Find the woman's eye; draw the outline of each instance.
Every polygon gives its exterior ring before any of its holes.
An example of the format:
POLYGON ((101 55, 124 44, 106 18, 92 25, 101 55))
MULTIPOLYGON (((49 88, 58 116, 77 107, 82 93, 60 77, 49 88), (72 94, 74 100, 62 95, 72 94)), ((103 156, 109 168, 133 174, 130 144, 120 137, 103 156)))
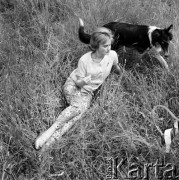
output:
POLYGON ((110 46, 112 45, 104 45, 105 49, 106 48, 110 46))

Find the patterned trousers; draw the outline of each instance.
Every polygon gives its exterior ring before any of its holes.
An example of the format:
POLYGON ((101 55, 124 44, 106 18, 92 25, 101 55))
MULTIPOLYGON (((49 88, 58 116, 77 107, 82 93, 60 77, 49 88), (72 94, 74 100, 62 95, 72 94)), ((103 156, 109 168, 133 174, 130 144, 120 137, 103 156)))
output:
POLYGON ((67 103, 70 105, 65 109, 63 110, 56 120, 52 126, 55 126, 55 130, 51 137, 46 141, 43 147, 46 149, 47 148, 53 144, 61 138, 63 134, 67 132, 77 120, 79 120, 84 113, 90 106, 91 101, 92 99, 92 95, 88 93, 82 93, 71 78, 68 78, 64 85, 63 92, 67 101, 67 103))

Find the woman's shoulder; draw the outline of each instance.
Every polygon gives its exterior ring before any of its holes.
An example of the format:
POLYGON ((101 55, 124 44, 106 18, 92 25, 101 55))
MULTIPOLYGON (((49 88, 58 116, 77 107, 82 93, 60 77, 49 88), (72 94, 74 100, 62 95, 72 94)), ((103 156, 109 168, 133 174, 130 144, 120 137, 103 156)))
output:
POLYGON ((117 55, 116 51, 112 50, 111 49, 109 55, 113 57, 116 57, 117 55))
POLYGON ((111 50, 109 54, 110 58, 113 60, 113 64, 119 63, 118 62, 118 56, 116 52, 117 51, 111 50))
POLYGON ((88 62, 89 62, 89 60, 91 57, 91 51, 88 52, 81 56, 80 61, 85 62, 83 63, 88 62))

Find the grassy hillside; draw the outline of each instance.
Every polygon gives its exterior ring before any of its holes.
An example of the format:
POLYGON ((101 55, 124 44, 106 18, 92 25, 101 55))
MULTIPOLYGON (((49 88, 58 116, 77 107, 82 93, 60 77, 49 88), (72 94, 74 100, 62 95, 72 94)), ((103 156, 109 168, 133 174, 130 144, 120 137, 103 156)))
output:
MULTIPOLYGON (((177 137, 173 144, 171 154, 166 156, 160 141, 159 133, 156 128, 155 123, 162 129, 172 128, 172 117, 164 109, 158 109, 156 123, 151 116, 151 111, 155 105, 163 105, 167 107, 177 116, 179 115, 179 70, 179 35, 179 17, 178 12, 179 4, 178 0, 134 0, 55 0, 49 1, 43 0, 0 0, 0 7, 0 175, 2 180, 81 180, 90 180, 105 179, 108 167, 107 159, 111 158, 128 159, 123 168, 127 173, 132 162, 142 166, 147 163, 163 162, 165 164, 169 162, 178 167, 179 150, 177 137), (89 50, 87 46, 81 43, 78 38, 78 16, 84 20, 86 32, 92 32, 96 27, 115 20, 137 24, 155 25, 162 28, 174 25, 173 33, 174 37, 170 45, 170 56, 167 60, 170 69, 168 73, 157 66, 151 69, 144 65, 142 71, 124 71, 120 77, 111 74, 95 98, 91 107, 82 119, 75 124, 67 134, 50 149, 43 154, 41 159, 38 158, 38 153, 32 148, 32 144, 39 132, 42 132, 52 124, 60 113, 67 105, 62 94, 62 87, 67 77, 76 66, 79 58, 89 50)), ((126 57, 133 59, 138 58, 138 55, 121 53, 118 58, 122 60, 126 57)), ((156 179, 154 169, 151 167, 149 179, 156 179)), ((124 173, 116 175, 117 179, 124 179, 124 173)), ((152 61, 153 57, 147 56, 143 60, 147 58, 152 61)))

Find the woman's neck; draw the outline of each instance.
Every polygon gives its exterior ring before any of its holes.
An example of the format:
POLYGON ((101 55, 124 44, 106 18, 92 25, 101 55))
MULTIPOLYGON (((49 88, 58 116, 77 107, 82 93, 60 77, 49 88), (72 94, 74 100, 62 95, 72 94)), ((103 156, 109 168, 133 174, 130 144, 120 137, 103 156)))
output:
POLYGON ((100 54, 96 51, 97 52, 92 52, 91 57, 93 61, 97 62, 101 62, 101 61, 104 57, 106 55, 102 55, 100 54))

